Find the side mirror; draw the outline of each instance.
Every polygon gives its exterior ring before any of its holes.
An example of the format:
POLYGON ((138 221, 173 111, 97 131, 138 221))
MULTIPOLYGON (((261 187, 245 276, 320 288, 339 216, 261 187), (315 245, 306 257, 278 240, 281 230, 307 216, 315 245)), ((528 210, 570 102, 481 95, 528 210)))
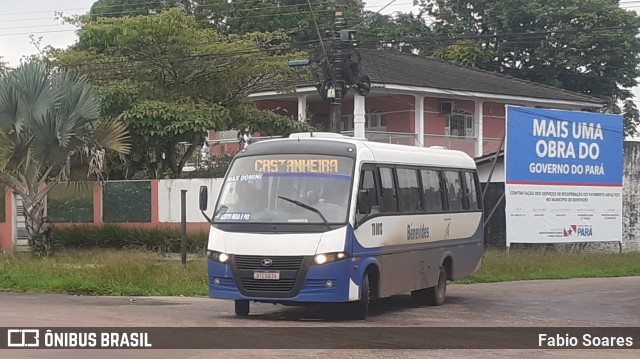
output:
POLYGON ((199 200, 199 206, 201 211, 205 211, 207 210, 208 200, 208 190, 207 186, 202 186, 200 187, 199 200))
POLYGON ((357 208, 359 213, 362 214, 368 214, 371 212, 371 208, 369 200, 370 196, 369 195, 369 190, 362 189, 358 191, 357 204, 357 208))

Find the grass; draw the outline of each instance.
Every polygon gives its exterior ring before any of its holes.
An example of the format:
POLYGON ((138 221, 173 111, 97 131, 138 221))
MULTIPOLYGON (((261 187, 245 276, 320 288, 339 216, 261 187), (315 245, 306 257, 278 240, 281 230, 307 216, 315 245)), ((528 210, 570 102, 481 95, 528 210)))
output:
POLYGON ((180 260, 167 260, 167 257, 149 251, 128 251, 97 250, 93 251, 73 251, 58 253, 54 257, 39 259, 27 254, 10 257, 0 257, 0 290, 97 295, 142 295, 184 296, 207 295, 206 262, 204 258, 197 258, 183 267, 180 260))
MULTIPOLYGON (((206 260, 200 255, 183 267, 179 260, 169 260, 164 256, 154 252, 129 250, 128 251, 103 250, 78 250, 58 252, 54 257, 39 259, 27 254, 10 257, 0 257, 0 290, 97 295, 131 295, 142 296, 149 295, 186 296, 207 295, 206 260)), ((474 283, 542 279, 553 279, 626 276, 640 275, 640 253, 585 253, 573 254, 549 252, 513 251, 507 256, 504 252, 488 251, 485 256, 482 270, 470 277, 457 281, 457 283, 474 283)))
POLYGON ((640 252, 615 253, 607 252, 591 252, 573 253, 551 252, 524 250, 522 251, 512 251, 508 255, 503 251, 487 251, 484 256, 481 271, 469 277, 457 281, 457 283, 481 283, 526 280, 607 277, 630 276, 640 275, 640 252))
MULTIPOLYGON (((179 252, 181 247, 181 237, 179 228, 130 228, 109 224, 98 226, 87 224, 65 226, 58 226, 53 229, 51 239, 57 248, 90 250, 99 248, 116 250, 131 249, 166 252, 179 252)), ((192 253, 199 252, 204 253, 208 237, 208 231, 187 232, 186 242, 188 251, 192 253)))

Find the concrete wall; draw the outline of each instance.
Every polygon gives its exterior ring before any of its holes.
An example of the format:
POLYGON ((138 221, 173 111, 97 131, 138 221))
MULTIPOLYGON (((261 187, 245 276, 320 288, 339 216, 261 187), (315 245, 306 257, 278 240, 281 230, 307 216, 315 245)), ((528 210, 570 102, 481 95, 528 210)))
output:
POLYGON ((640 141, 626 141, 624 144, 623 184, 623 240, 624 248, 630 250, 640 250, 640 154, 640 141))
MULTIPOLYGON (((151 219, 147 222, 118 222, 109 224, 123 227, 148 228, 170 227, 179 228, 181 223, 181 190, 187 190, 187 231, 208 231, 209 226, 199 210, 199 189, 202 184, 209 187, 209 214, 211 214, 222 184, 223 178, 214 179, 189 179, 167 180, 151 180, 151 219)), ((12 253, 14 249, 13 237, 15 231, 14 220, 15 208, 12 192, 8 189, 5 194, 5 221, 0 223, 0 252, 12 253)), ((83 225, 95 225, 99 226, 104 224, 103 215, 103 186, 99 183, 95 183, 93 190, 94 217, 92 222, 84 222, 83 225)), ((64 226, 73 225, 78 223, 55 223, 54 226, 64 226)))
POLYGON ((0 222, 0 252, 4 251, 12 254, 13 248, 13 232, 14 234, 13 221, 14 211, 13 194, 11 190, 7 189, 4 193, 0 193, 0 195, 5 196, 5 218, 4 222, 0 222))
POLYGON ((213 208, 222 185, 223 179, 218 178, 214 179, 186 179, 164 180, 159 180, 158 204, 159 218, 159 222, 166 223, 177 223, 181 222, 181 190, 187 190, 187 222, 192 223, 206 223, 206 220, 201 213, 199 209, 199 190, 201 185, 208 186, 209 199, 208 212, 209 216, 213 212, 213 208))

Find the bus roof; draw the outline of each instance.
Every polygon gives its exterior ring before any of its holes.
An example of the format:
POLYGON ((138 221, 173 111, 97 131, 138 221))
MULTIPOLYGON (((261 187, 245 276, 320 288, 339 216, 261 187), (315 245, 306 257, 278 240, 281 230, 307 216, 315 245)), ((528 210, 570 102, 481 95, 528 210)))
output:
POLYGON ((476 168, 475 161, 463 151, 451 150, 442 147, 434 148, 413 146, 375 142, 358 141, 371 150, 376 161, 388 163, 407 164, 412 164, 428 166, 465 168, 476 168))
MULTIPOLYGON (((269 143, 291 141, 299 142, 303 141, 309 144, 309 141, 338 142, 354 145, 360 154, 363 150, 369 150, 371 154, 376 162, 412 165, 445 167, 464 168, 476 168, 475 161, 468 155, 462 151, 452 150, 441 147, 422 147, 374 142, 359 138, 349 137, 334 133, 322 133, 306 133, 292 134, 289 138, 283 139, 275 139, 256 142, 249 147, 254 146, 260 147, 261 143, 269 143)), ((254 147, 254 151, 259 149, 254 147)))

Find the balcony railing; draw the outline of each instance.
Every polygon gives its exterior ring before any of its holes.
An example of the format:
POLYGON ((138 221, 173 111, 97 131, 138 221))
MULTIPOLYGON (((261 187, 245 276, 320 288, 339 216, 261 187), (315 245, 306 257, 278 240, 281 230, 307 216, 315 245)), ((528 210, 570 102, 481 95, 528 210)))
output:
MULTIPOLYGON (((426 134, 422 143, 424 147, 435 146, 441 146, 450 149, 463 151, 473 157, 475 156, 476 137, 465 137, 441 135, 430 134, 426 134)), ((414 146, 418 134, 403 132, 375 131, 366 131, 365 136, 369 141, 381 142, 414 146)), ((483 140, 483 155, 497 151, 500 145, 501 139, 497 138, 485 138, 483 140)), ((353 137, 354 131, 342 131, 341 134, 353 137)))
MULTIPOLYGON (((413 133, 403 132, 376 131, 366 131, 365 136, 368 140, 376 142, 382 142, 386 143, 407 145, 414 146, 417 135, 413 133)), ((341 134, 348 136, 353 136, 355 131, 342 131, 341 134)))
MULTIPOLYGON (((463 151, 473 157, 475 156, 476 137, 465 137, 441 135, 429 134, 425 134, 422 145, 426 147, 433 146, 441 146, 450 149, 463 151)), ((374 131, 366 131, 365 136, 369 141, 415 146, 416 142, 417 134, 408 132, 374 131)), ((483 155, 496 152, 502 140, 498 138, 489 138, 485 137, 483 140, 483 155)), ((225 147, 229 144, 239 144, 239 139, 229 139, 211 140, 207 142, 211 145, 221 145, 225 147)), ((249 140, 249 143, 257 142, 263 140, 275 138, 279 138, 281 136, 265 136, 263 137, 254 137, 249 140)), ((342 131, 341 134, 348 136, 353 136, 355 131, 342 131)))
MULTIPOLYGON (((477 140, 475 137, 464 137, 428 134, 424 136, 424 146, 441 146, 450 149, 463 151, 473 157, 475 156, 475 148, 477 140)), ((500 145, 501 139, 495 138, 485 138, 483 140, 483 155, 485 155, 497 151, 500 145)))

